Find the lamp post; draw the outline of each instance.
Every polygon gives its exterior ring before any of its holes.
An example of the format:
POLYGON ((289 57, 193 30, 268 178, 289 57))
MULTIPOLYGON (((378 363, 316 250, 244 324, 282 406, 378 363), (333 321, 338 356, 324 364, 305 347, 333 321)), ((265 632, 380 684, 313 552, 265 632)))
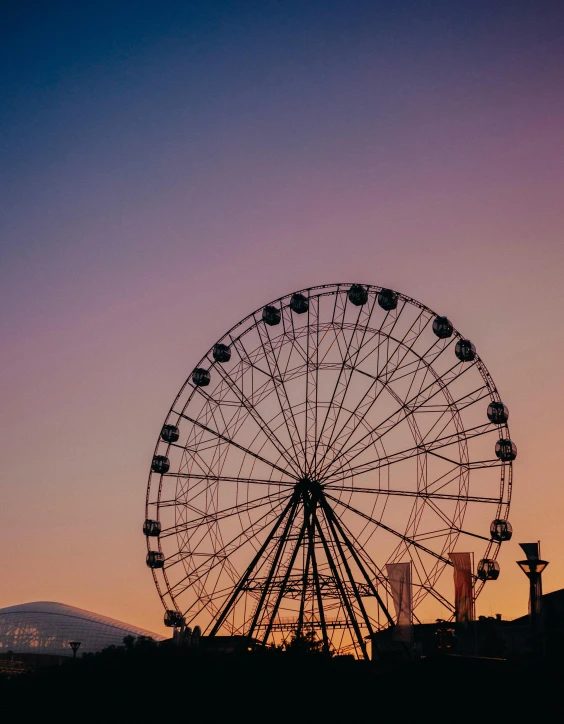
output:
POLYGON ((542 573, 548 564, 548 561, 542 560, 539 556, 537 544, 521 544, 524 550, 527 555, 527 559, 516 562, 529 579, 530 601, 530 621, 534 652, 537 655, 542 654, 544 649, 542 633, 542 592, 541 577, 542 573))
POLYGON ((73 659, 76 659, 78 648, 80 647, 81 643, 82 642, 76 641, 70 641, 69 644, 73 652, 73 659))

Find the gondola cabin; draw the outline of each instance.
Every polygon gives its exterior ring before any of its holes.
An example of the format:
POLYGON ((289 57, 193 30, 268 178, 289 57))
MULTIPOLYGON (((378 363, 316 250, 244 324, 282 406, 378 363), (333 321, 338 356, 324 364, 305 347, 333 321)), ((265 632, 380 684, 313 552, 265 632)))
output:
POLYGON ((166 610, 164 617, 164 625, 168 627, 181 627, 185 625, 185 620, 181 612, 176 610, 166 610))
POLYGON ((163 568, 165 559, 163 553, 159 551, 150 551, 147 553, 146 562, 147 566, 152 569, 156 569, 163 568))
POLYGON ((302 293, 296 293, 292 295, 290 302, 290 309, 294 312, 298 314, 302 314, 307 312, 309 307, 309 301, 302 293))
POLYGON ((495 401, 490 403, 487 409, 487 416, 490 421, 495 424, 503 424, 507 422, 509 417, 509 411, 506 405, 499 401, 495 401))
POLYGON ((500 439, 496 444, 495 449, 495 453, 498 459, 504 462, 510 462, 516 459, 517 455, 517 446, 509 439, 500 439))
POLYGON ((497 561, 490 559, 481 559, 478 564, 477 569, 477 578, 482 581, 497 580, 500 573, 500 567, 497 561))
POLYGON ((174 443, 178 441, 179 437, 179 429, 177 426, 169 424, 165 424, 161 431, 161 439, 165 442, 170 443, 174 443))
POLYGON ((379 305, 383 310, 387 311, 391 311, 397 308, 398 302, 398 294, 390 289, 382 289, 378 296, 377 300, 379 305))
POLYGON ((490 528, 490 533, 492 540, 499 542, 507 541, 511 539, 513 532, 511 524, 508 521, 500 519, 496 519, 492 521, 490 528))
POLYGON ((213 357, 216 362, 225 363, 230 361, 231 355, 230 346, 220 343, 216 343, 213 349, 213 357))
POLYGON ((456 343, 455 350, 455 354, 458 359, 463 362, 469 362, 474 360, 476 356, 476 349, 474 345, 470 340, 465 339, 461 339, 456 343))
POLYGON ((440 339, 445 339, 451 337, 453 333, 454 329, 453 325, 447 317, 443 316, 437 316, 434 320, 432 325, 433 333, 440 339))
POLYGON ((170 468, 170 462, 167 456, 160 455, 155 455, 152 460, 151 468, 152 472, 159 474, 164 474, 168 472, 170 468))
POLYGON ((263 309, 262 315, 262 319, 264 323, 270 326, 274 326, 279 324, 281 319, 281 315, 280 310, 276 307, 268 305, 263 309))
POLYGON ((195 386, 202 387, 209 385, 210 381, 210 372, 202 368, 196 368, 192 374, 192 381, 195 386))
POLYGON ((363 286, 358 284, 353 284, 348 291, 348 298, 351 303, 356 306, 361 306, 365 304, 368 300, 368 293, 367 289, 363 286))
POLYGON ((143 535, 150 537, 156 537, 160 535, 161 529, 161 525, 160 521, 148 519, 146 519, 143 525, 143 535))

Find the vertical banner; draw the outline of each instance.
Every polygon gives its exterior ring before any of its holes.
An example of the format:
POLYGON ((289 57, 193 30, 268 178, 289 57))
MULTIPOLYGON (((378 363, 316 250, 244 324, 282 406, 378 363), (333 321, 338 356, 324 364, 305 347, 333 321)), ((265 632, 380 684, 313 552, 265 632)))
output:
POLYGON ((457 622, 466 623, 473 620, 473 596, 472 573, 472 557, 471 553, 456 553, 450 552, 449 557, 453 564, 454 568, 455 608, 455 617, 457 622))
POLYGON ((405 563, 386 564, 386 569, 396 613, 396 623, 395 638, 402 641, 411 641, 412 637, 412 594, 411 571, 411 562, 405 563))

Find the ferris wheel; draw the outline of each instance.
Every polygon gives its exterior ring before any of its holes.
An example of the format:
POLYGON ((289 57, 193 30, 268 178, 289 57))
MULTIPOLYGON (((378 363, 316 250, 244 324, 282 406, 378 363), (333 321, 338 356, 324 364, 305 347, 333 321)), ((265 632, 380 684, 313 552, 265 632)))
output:
POLYGON ((501 543, 512 536, 508 516, 516 446, 509 437, 508 410, 476 349, 448 320, 414 299, 382 287, 360 284, 333 284, 309 288, 275 300, 252 313, 221 337, 193 368, 167 414, 154 451, 146 496, 147 565, 151 568, 169 626, 197 626, 205 636, 246 636, 261 645, 280 644, 292 636, 313 635, 327 652, 349 652, 368 658, 366 638, 395 622, 388 565, 403 562, 411 565, 412 606, 414 621, 455 615, 449 554, 476 549, 481 559, 473 576, 475 597, 486 582, 500 575, 496 559, 501 543))

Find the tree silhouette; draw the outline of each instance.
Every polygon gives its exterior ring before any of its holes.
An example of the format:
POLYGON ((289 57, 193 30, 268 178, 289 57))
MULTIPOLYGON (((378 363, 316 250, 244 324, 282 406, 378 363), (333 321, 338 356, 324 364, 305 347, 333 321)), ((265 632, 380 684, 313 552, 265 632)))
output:
POLYGON ((294 634, 290 640, 290 641, 282 645, 283 650, 289 653, 302 654, 318 654, 323 653, 323 642, 317 638, 313 630, 309 630, 304 633, 294 634))

